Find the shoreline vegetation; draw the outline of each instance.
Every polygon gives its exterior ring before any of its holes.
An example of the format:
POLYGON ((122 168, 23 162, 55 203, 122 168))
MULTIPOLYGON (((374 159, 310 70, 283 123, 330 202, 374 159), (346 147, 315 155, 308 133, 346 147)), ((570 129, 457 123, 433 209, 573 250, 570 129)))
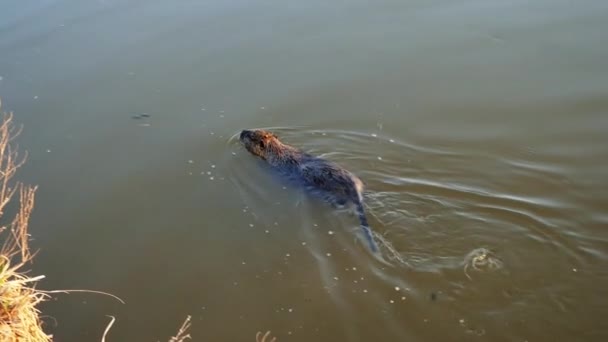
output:
MULTIPOLYGON (((27 153, 20 154, 13 141, 21 132, 21 127, 13 124, 13 113, 3 113, 0 102, 0 243, 0 341, 49 342, 53 341, 53 336, 44 332, 39 304, 51 298, 51 294, 58 293, 84 292, 108 295, 123 303, 121 299, 111 294, 98 291, 80 290, 67 290, 45 291, 36 288, 37 283, 46 277, 43 275, 34 276, 29 274, 28 266, 36 254, 31 252, 29 245, 29 220, 33 210, 37 187, 25 184, 13 179, 17 171, 26 161, 27 153)), ((188 331, 191 325, 191 316, 188 316, 182 324, 176 335, 170 338, 167 342, 183 342, 191 337, 188 331)), ((270 336, 270 331, 263 334, 259 331, 256 335, 256 342, 275 342, 276 338, 270 336)), ((109 315, 110 320, 101 337, 101 342, 106 342, 106 338, 116 319, 109 315)))

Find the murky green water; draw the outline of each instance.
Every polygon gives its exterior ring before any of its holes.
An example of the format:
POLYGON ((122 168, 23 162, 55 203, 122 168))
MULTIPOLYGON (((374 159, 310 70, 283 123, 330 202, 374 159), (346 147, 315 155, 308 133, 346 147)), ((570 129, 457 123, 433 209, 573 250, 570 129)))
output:
POLYGON ((99 341, 110 315, 118 318, 107 339, 114 341, 158 341, 174 333, 186 315, 193 315, 192 334, 196 341, 253 341, 256 330, 272 330, 281 341, 606 341, 608 305, 608 4, 604 1, 522 0, 310 1, 3 1, 0 10, 0 97, 25 128, 18 144, 31 153, 21 179, 40 186, 32 227, 33 247, 40 249, 33 271, 46 275, 44 289, 90 289, 110 292, 126 300, 125 305, 94 294, 61 295, 43 307, 48 330, 60 341, 99 341), (344 165, 364 179, 370 224, 384 244, 381 261, 369 254, 353 216, 333 209, 275 181, 232 137, 242 128, 272 127, 285 141, 344 165))

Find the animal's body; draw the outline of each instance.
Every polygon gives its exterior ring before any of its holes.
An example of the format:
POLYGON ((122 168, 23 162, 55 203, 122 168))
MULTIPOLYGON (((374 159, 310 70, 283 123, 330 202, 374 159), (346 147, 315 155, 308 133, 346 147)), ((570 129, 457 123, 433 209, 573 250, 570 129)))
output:
POLYGON ((374 241, 365 213, 363 205, 363 183, 357 176, 333 162, 306 153, 301 150, 283 143, 273 133, 262 130, 243 130, 240 135, 240 141, 248 151, 264 160, 275 170, 285 177, 302 185, 313 194, 318 196, 335 205, 344 205, 351 203, 355 205, 358 216, 366 238, 373 253, 377 252, 377 247, 374 241))

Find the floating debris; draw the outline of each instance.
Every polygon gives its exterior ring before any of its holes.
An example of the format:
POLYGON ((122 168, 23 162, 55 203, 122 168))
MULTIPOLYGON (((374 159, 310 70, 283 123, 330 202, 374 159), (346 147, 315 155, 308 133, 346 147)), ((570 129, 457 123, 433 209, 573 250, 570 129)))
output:
POLYGON ((468 279, 472 280, 471 276, 468 273, 468 268, 470 267, 476 271, 481 271, 485 270, 492 271, 503 268, 503 262, 495 256, 493 252, 488 249, 484 248, 477 248, 465 256, 464 265, 464 272, 468 279))

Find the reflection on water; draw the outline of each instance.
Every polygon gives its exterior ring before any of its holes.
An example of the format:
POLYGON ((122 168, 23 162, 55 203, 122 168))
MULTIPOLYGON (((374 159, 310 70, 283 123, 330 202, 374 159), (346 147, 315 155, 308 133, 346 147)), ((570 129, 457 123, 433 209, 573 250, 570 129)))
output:
POLYGON ((257 330, 272 330, 280 341, 432 341, 461 340, 516 341, 557 340, 604 341, 608 333, 601 320, 607 313, 608 214, 607 67, 608 6, 602 1, 425 1, 282 2, 278 1, 63 1, 8 2, 0 13, 0 97, 26 128, 19 142, 31 155, 21 174, 27 182, 40 185, 32 232, 34 246, 40 250, 34 272, 46 275, 45 289, 89 288, 113 293, 126 300, 125 306, 97 296, 71 294, 45 305, 49 330, 59 341, 99 340, 109 314, 118 317, 109 337, 116 340, 161 340, 172 334, 187 314, 193 315, 192 334, 196 340, 252 340, 257 330), (285 142, 336 162, 357 174, 366 184, 365 200, 370 224, 381 246, 381 258, 369 254, 355 216, 317 201, 275 179, 260 161, 248 154, 233 137, 243 128, 271 127, 285 142))

